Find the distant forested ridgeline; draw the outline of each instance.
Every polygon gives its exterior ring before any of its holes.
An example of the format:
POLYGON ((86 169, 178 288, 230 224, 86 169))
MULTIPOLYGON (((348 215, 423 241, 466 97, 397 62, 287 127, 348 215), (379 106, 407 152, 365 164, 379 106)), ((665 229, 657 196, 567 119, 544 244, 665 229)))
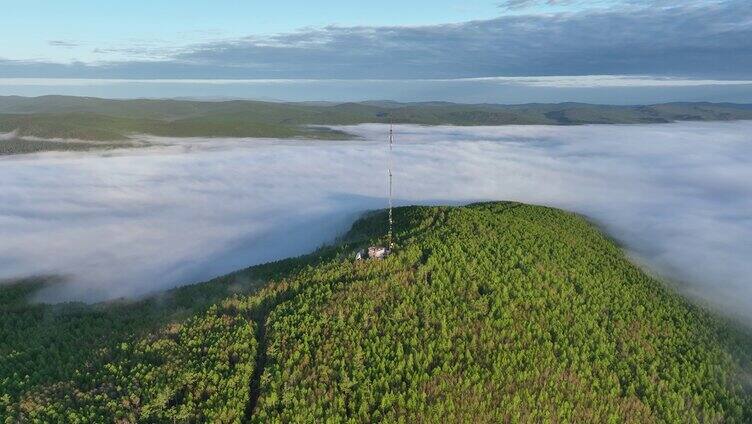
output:
POLYGON ((168 100, 148 99, 120 100, 64 96, 23 97, 14 96, 0 96, 0 133, 14 133, 19 137, 31 137, 107 141, 127 140, 135 134, 177 137, 247 137, 345 139, 349 134, 319 126, 379 123, 436 125, 524 125, 531 124, 554 125, 661 123, 680 121, 719 121, 752 119, 752 105, 721 103, 673 103, 639 106, 617 106, 574 103, 509 105, 491 104, 459 104, 443 102, 401 103, 386 101, 374 101, 354 103, 305 102, 301 103, 282 103, 242 100, 216 101, 168 100))
POLYGON ((106 141, 71 139, 47 139, 33 136, 29 137, 17 137, 14 132, 5 136, 0 136, 0 156, 19 154, 26 154, 44 152, 65 152, 119 149, 135 147, 144 147, 149 145, 149 143, 135 140, 116 140, 106 141))
POLYGON ((629 262, 619 247, 580 216, 550 208, 503 202, 456 207, 407 207, 395 209, 396 252, 384 261, 353 261, 354 251, 384 239, 386 214, 382 211, 359 219, 340 242, 308 255, 249 268, 205 283, 184 287, 138 301, 118 301, 92 305, 77 304, 41 305, 28 302, 36 289, 52 282, 42 277, 0 287, 0 414, 6 422, 377 422, 750 422, 752 418, 752 338, 748 332, 691 304, 629 262))

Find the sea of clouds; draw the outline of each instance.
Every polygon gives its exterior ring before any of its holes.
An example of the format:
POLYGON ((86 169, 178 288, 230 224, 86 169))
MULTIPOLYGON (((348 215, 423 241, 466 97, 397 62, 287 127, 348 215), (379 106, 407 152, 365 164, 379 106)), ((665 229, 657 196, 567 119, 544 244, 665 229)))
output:
MULTIPOLYGON (((139 295, 204 279, 258 263, 308 252, 342 234, 363 211, 386 206, 386 126, 373 124, 341 128, 361 137, 348 142, 240 139, 179 139, 147 138, 153 147, 93 153, 51 153, 0 157, 0 279, 46 274, 68 275, 69 283, 39 294, 42 301, 81 300, 92 301, 139 295)), ((395 195, 399 204, 460 203, 481 200, 513 200, 556 206, 586 214, 626 246, 631 257, 657 273, 670 278, 682 291, 729 312, 752 320, 752 122, 639 125, 455 127, 396 126, 397 142, 394 148, 395 195)))

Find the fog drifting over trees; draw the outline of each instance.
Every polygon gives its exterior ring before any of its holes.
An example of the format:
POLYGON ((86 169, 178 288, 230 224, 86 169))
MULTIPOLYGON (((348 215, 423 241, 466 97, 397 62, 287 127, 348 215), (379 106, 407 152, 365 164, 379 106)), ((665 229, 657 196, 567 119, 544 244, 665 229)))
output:
MULTIPOLYGON (((139 295, 208 278, 257 263, 305 253, 341 234, 362 211, 386 206, 385 125, 364 125, 343 128, 363 139, 341 142, 210 139, 149 139, 158 146, 101 153, 48 153, 0 158, 0 279, 42 274, 68 275, 69 282, 40 294, 40 300, 98 300, 139 295)), ((586 214, 624 244, 631 254, 653 270, 675 279, 681 290, 751 319, 752 304, 752 191, 752 122, 614 126, 396 127, 395 192, 399 204, 463 203, 478 200, 515 200, 555 206, 586 214)))

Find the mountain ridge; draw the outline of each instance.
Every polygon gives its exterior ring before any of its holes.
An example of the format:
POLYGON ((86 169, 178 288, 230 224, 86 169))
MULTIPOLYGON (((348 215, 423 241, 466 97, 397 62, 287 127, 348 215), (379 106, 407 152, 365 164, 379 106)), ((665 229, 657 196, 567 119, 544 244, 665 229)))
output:
POLYGON ((57 96, 28 97, 0 96, 0 133, 15 133, 14 146, 5 150, 25 152, 23 140, 33 137, 47 139, 72 139, 82 141, 128 141, 141 134, 170 137, 239 137, 329 139, 343 140, 354 136, 327 127, 373 123, 474 126, 481 125, 561 125, 666 123, 678 121, 724 121, 752 119, 752 105, 723 103, 669 103, 650 105, 622 106, 575 103, 542 104, 536 103, 514 105, 492 104, 460 104, 444 102, 401 103, 388 101, 374 101, 339 103, 273 102, 240 100, 218 101, 161 100, 153 99, 114 100, 89 97, 57 96))
POLYGON ((0 414, 12 420, 153 422, 196 421, 231 422, 310 421, 465 421, 486 422, 558 420, 572 422, 748 422, 752 414, 752 381, 748 378, 752 344, 750 333, 693 305, 630 263, 620 248, 579 215, 550 208, 507 202, 491 202, 458 207, 403 207, 395 209, 396 252, 384 261, 353 261, 354 251, 385 239, 386 211, 366 215, 337 243, 308 255, 248 268, 208 282, 180 288, 139 301, 46 306, 22 303, 23 288, 0 289, 0 374, 0 414))

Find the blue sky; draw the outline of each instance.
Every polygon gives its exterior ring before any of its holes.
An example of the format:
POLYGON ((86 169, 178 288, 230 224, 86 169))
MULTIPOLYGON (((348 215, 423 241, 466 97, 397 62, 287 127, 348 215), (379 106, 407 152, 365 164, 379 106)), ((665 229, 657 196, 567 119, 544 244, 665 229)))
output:
POLYGON ((254 1, 230 0, 200 1, 195 0, 173 1, 153 1, 141 0, 105 2, 90 0, 51 1, 47 0, 15 1, 4 7, 7 13, 0 28, 0 39, 13 41, 0 45, 0 59, 60 62, 95 62, 129 60, 156 60, 166 58, 174 50, 197 44, 291 32, 334 25, 346 27, 421 26, 484 20, 506 15, 575 12, 590 8, 626 4, 618 0, 410 0, 351 1, 343 0, 311 1, 296 0, 254 1))
POLYGON ((462 24, 487 21, 502 17, 525 16, 550 16, 554 14, 574 14, 602 10, 635 10, 647 6, 651 9, 680 5, 713 4, 720 0, 678 0, 674 2, 662 0, 399 0, 361 1, 333 0, 318 1, 286 0, 267 1, 217 0, 151 1, 141 0, 105 2, 89 0, 52 1, 51 0, 10 1, 4 8, 7 13, 0 28, 0 39, 11 42, 0 43, 0 60, 60 63, 82 62, 89 64, 120 62, 169 60, 182 53, 207 45, 220 47, 253 37, 260 38, 310 33, 314 31, 333 27, 343 29, 368 28, 372 29, 410 27, 436 28, 446 24, 462 24))
POLYGON ((61 61, 81 60, 85 61, 129 58, 130 54, 97 53, 93 50, 126 49, 133 46, 146 46, 156 49, 248 36, 289 32, 308 27, 321 27, 329 25, 354 26, 425 25, 490 18, 502 14, 497 1, 479 0, 414 0, 409 2, 397 0, 359 1, 336 0, 324 1, 283 0, 267 1, 218 0, 150 1, 142 0, 105 2, 89 0, 45 1, 12 1, 5 9, 10 12, 4 19, 0 31, 0 38, 14 41, 0 45, 0 57, 11 59, 31 59, 61 61))
MULTIPOLYGON (((96 2, 91 0, 55 1, 26 0, 9 2, 0 30, 0 79, 16 78, 153 80, 158 79, 414 80, 459 80, 491 77, 556 76, 645 76, 654 78, 660 87, 666 79, 678 80, 752 80, 752 0, 473 0, 291 1, 143 1, 96 2)), ((701 95, 700 100, 725 100, 749 97, 752 87, 737 83, 739 90, 726 86, 718 89, 724 95, 701 95)), ((461 95, 453 85, 452 98, 479 99, 488 84, 468 84, 461 95)), ((288 98, 293 89, 281 92, 264 87, 258 96, 288 98)), ((0 95, 28 91, 29 83, 11 90, 8 82, 0 84, 0 95)), ((693 89, 678 97, 661 96, 682 101, 706 89, 693 89)), ((604 88, 597 79, 587 79, 594 85, 575 89, 604 88)), ((561 91, 571 93, 572 87, 564 84, 561 91)), ((433 89, 426 88, 420 98, 433 89)), ((614 98, 613 103, 628 101, 614 98)), ((685 87, 697 87, 692 81, 685 87)))

